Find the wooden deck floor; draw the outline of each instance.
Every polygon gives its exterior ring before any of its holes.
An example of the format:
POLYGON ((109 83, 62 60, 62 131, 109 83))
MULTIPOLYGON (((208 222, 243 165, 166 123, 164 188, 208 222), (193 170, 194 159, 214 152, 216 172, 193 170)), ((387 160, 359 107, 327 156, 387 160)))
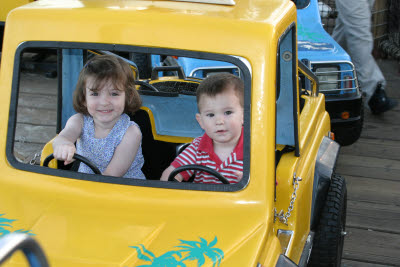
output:
MULTIPOLYGON (((348 234, 345 243, 342 266, 367 267, 400 266, 400 127, 400 106, 394 110, 388 112, 381 116, 373 116, 366 109, 364 127, 361 138, 355 144, 341 149, 337 168, 337 172, 346 178, 348 190, 348 204, 346 230, 348 234)), ((55 123, 46 123, 47 121, 55 122, 56 79, 47 79, 45 84, 39 83, 34 76, 27 75, 24 82, 30 86, 23 86, 22 94, 26 95, 25 100, 19 104, 19 125, 16 133, 17 137, 26 136, 25 132, 36 127, 42 128, 31 132, 41 133, 40 137, 34 134, 28 136, 29 140, 21 140, 16 144, 16 148, 21 147, 20 155, 22 159, 28 159, 45 144, 44 143, 55 135, 55 123), (31 111, 32 107, 41 109, 40 116, 35 116, 31 111), (43 95, 37 95, 37 90, 43 90, 43 95), (29 90, 35 90, 36 94, 32 94, 29 90), (26 143, 31 143, 27 147, 26 143)), ((396 61, 378 61, 388 82, 387 90, 389 95, 400 100, 400 80, 399 67, 396 61)))
MULTIPOLYGON (((365 120, 361 138, 354 144, 341 149, 337 168, 337 172, 346 178, 348 192, 348 203, 346 229, 347 235, 345 242, 342 266, 367 267, 400 266, 400 107, 379 116, 372 115, 369 111, 365 110, 365 120)), ((385 60, 378 62, 387 80, 387 89, 388 95, 393 97, 400 101, 400 80, 399 65, 394 61, 385 60)))

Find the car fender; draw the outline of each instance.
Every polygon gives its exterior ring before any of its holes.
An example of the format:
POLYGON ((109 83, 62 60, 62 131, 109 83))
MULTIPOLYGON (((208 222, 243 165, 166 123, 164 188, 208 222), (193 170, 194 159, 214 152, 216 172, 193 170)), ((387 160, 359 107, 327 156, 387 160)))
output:
POLYGON ((320 212, 325 202, 325 197, 329 187, 332 175, 334 172, 337 160, 339 154, 340 146, 337 142, 325 136, 323 138, 318 151, 316 160, 314 176, 313 191, 312 205, 311 218, 310 226, 311 230, 315 229, 317 225, 320 212))

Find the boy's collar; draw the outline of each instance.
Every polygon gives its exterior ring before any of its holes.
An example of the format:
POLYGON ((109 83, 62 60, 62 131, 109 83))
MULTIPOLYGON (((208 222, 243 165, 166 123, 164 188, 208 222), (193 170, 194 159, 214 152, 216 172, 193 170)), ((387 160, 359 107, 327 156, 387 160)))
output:
MULTIPOLYGON (((213 147, 213 141, 205 132, 201 139, 198 149, 199 150, 205 152, 209 154, 215 153, 213 147)), ((236 156, 238 160, 243 160, 243 126, 242 129, 241 135, 233 151, 234 152, 236 153, 236 156)))

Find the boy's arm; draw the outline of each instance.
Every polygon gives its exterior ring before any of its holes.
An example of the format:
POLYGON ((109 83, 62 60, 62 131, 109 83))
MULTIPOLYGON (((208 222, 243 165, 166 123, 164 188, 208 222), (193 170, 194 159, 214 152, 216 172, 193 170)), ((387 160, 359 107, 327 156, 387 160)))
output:
POLYGON ((141 144, 142 136, 140 129, 136 126, 131 125, 127 130, 120 144, 116 148, 113 156, 105 171, 104 170, 103 175, 108 175, 113 176, 120 177, 124 176, 129 169, 135 159, 137 153, 141 144))
MULTIPOLYGON (((175 167, 171 165, 166 169, 164 171, 160 179, 162 181, 168 181, 169 176, 170 174, 175 168, 175 167)), ((184 179, 183 178, 181 174, 177 174, 175 177, 176 180, 180 182, 184 179)))
MULTIPOLYGON (((196 147, 193 142, 190 145, 184 149, 184 151, 179 154, 167 169, 164 170, 160 179, 162 181, 168 181, 168 178, 171 172, 177 167, 191 164, 195 164, 195 156, 197 148, 196 147), (191 156, 187 155, 192 155, 192 158, 191 156)), ((176 180, 180 182, 184 180, 184 176, 180 173, 175 176, 176 180)), ((187 175, 186 172, 185 175, 187 175)), ((184 171, 187 172, 189 171, 184 171)))
POLYGON ((67 122, 65 127, 53 141, 53 154, 56 159, 64 161, 65 166, 73 161, 72 158, 76 151, 76 148, 74 144, 81 134, 83 125, 83 115, 78 113, 70 117, 67 122))

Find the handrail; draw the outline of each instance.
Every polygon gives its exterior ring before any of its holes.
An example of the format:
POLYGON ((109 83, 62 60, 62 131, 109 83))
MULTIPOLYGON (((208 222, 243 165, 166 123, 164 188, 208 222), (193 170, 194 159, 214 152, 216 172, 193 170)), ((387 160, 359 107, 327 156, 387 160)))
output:
POLYGON ((0 239, 0 264, 4 263, 8 259, 17 251, 20 250, 24 253, 31 267, 48 267, 49 265, 47 261, 46 257, 38 242, 33 239, 33 238, 26 234, 20 233, 11 233, 6 235, 0 239))
POLYGON ((319 80, 315 74, 305 65, 302 61, 298 60, 298 66, 301 73, 307 78, 313 82, 313 86, 311 94, 311 96, 318 96, 319 90, 319 80))

